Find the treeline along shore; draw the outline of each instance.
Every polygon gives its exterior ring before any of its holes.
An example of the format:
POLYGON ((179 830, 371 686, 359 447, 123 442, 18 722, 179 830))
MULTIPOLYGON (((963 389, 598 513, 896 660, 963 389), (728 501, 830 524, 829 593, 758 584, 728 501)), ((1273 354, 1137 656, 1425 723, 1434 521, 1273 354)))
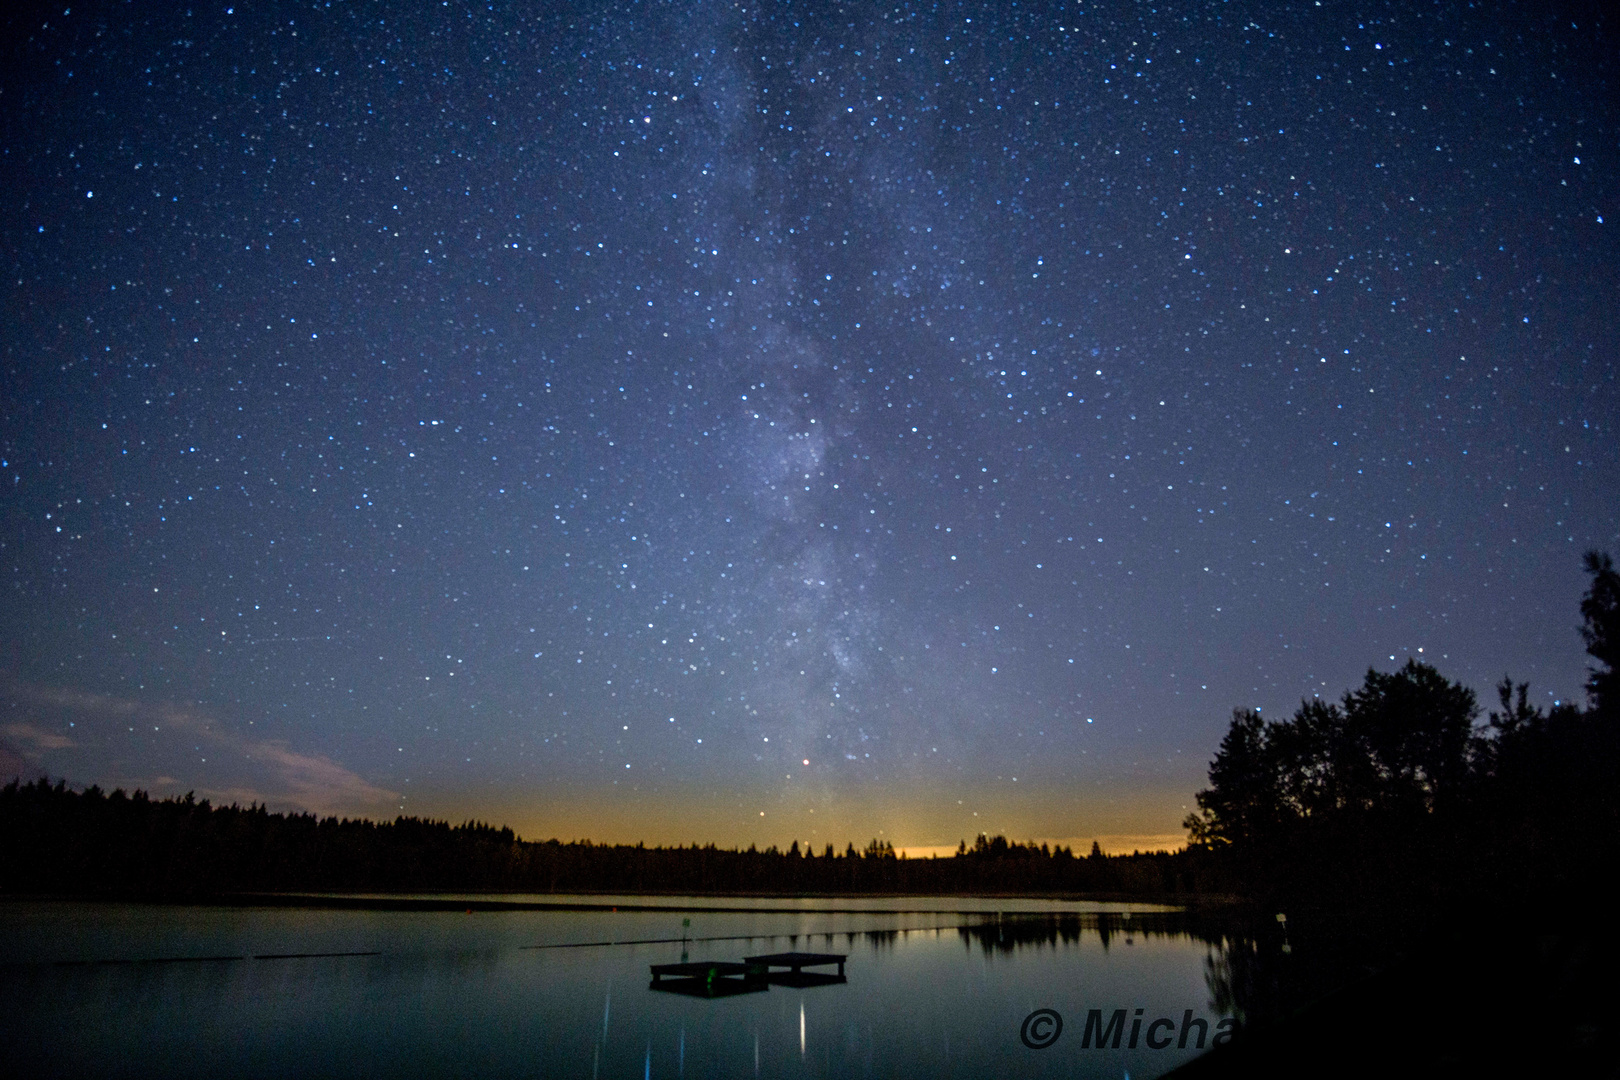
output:
POLYGON ((1238 709, 1212 761, 1184 851, 1111 856, 982 836, 945 858, 906 859, 875 839, 863 849, 722 849, 712 844, 668 847, 520 839, 510 828, 398 817, 390 822, 326 817, 194 800, 15 780, 0 790, 0 894, 184 897, 268 892, 581 892, 695 894, 1049 894, 1181 899, 1238 895, 1273 909, 1399 910, 1406 917, 1460 903, 1590 900, 1620 838, 1620 576, 1608 554, 1586 555, 1590 585, 1580 605, 1580 632, 1591 660, 1584 704, 1533 705, 1528 686, 1505 677, 1497 688, 1498 706, 1483 719, 1474 691, 1415 659, 1393 672, 1372 671, 1340 700, 1306 699, 1290 718, 1265 718, 1256 710, 1238 709))
POLYGON ((387 822, 271 812, 261 806, 215 806, 194 797, 154 799, 142 792, 82 790, 42 780, 0 788, 0 888, 4 893, 179 898, 250 892, 349 891, 415 892, 421 891, 739 894, 970 893, 1113 893, 1136 896, 1196 893, 1214 886, 1212 861, 1201 853, 1164 853, 1076 856, 1067 848, 981 837, 950 858, 906 859, 875 839, 862 850, 779 848, 737 850, 705 845, 654 847, 573 841, 523 841, 510 830, 472 821, 461 825, 402 816, 387 822))
POLYGON ((1246 1017, 1246 1035, 1171 1074, 1178 1078, 1281 1077, 1613 1075, 1611 984, 1620 959, 1613 932, 1612 876, 1620 833, 1620 577, 1610 556, 1591 551, 1584 561, 1591 582, 1580 604, 1580 633, 1590 659, 1583 701, 1537 705, 1528 685, 1503 676, 1484 721, 1474 691, 1413 660, 1392 672, 1373 671, 1338 700, 1308 699, 1288 717, 1236 709, 1187 824, 1193 847, 1212 859, 1260 913, 1275 912, 1277 930, 1229 941, 1211 974, 1211 989, 1246 1017))
POLYGON ((1462 902, 1591 901, 1613 858, 1620 821, 1620 579, 1610 556, 1591 551, 1584 561, 1591 582, 1580 606, 1580 632, 1590 657, 1585 706, 1564 700, 1546 708, 1534 704, 1529 685, 1505 676, 1496 688, 1497 706, 1483 720, 1474 690, 1447 679, 1431 665, 1411 659, 1393 673, 1369 669, 1362 684, 1338 700, 1308 699, 1288 718, 1264 718, 1258 710, 1237 709, 1209 769, 1210 786, 1196 794, 1199 811, 1185 819, 1193 848, 1210 855, 1245 895, 1281 905, 1397 909, 1415 914, 1462 902))

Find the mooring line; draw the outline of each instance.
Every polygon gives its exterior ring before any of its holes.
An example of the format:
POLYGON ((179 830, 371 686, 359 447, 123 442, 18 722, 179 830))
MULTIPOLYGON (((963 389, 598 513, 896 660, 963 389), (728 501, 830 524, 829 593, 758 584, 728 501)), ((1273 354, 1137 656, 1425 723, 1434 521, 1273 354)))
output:
MULTIPOLYGON (((984 924, 980 923, 955 923, 930 926, 896 928, 886 927, 855 930, 762 934, 746 934, 698 937, 679 937, 542 944, 518 946, 518 951, 589 948, 659 944, 687 944, 755 940, 775 940, 785 938, 832 938, 841 935, 904 934, 966 929, 984 924)), ((246 960, 248 956, 200 956, 133 959, 65 960, 47 962, 56 967, 81 966, 228 962, 246 960)), ((275 954, 252 954, 253 960, 277 960, 319 958, 365 957, 382 955, 381 951, 349 951, 275 954)), ((19 968, 31 966, 27 962, 0 964, 0 968, 19 968)), ((1002 916, 1007 913, 985 912, 989 916, 1002 916)))
POLYGON ((74 960, 54 961, 52 966, 132 965, 141 964, 162 964, 212 962, 226 962, 244 960, 245 956, 199 956, 197 957, 175 957, 128 959, 74 960))

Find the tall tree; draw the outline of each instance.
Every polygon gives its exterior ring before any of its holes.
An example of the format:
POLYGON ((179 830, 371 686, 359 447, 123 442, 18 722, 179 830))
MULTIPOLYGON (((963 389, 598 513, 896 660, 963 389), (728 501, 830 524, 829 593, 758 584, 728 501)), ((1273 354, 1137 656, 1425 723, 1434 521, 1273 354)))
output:
POLYGON ((1580 605, 1584 623, 1581 632, 1589 653, 1600 665, 1590 668, 1587 689, 1591 708, 1603 716, 1613 716, 1620 711, 1620 577, 1609 554, 1593 550, 1585 555, 1585 568, 1593 579, 1580 605))
POLYGON ((1316 700, 1303 701, 1291 721, 1271 725, 1267 736, 1275 761, 1280 791, 1287 807, 1300 816, 1311 817, 1344 810, 1368 808, 1378 797, 1379 776, 1363 734, 1337 704, 1316 700))
POLYGON ((1410 659, 1400 670, 1388 674, 1369 669, 1361 689, 1347 693, 1343 701, 1347 722, 1365 744, 1380 775, 1385 803, 1418 801, 1430 806, 1451 793, 1466 776, 1470 746, 1479 710, 1474 690, 1445 679, 1433 666, 1410 659))
POLYGON ((1210 787, 1195 794, 1201 813, 1189 815, 1184 822, 1194 843, 1215 846, 1253 842, 1268 834, 1278 819, 1280 800, 1275 764, 1268 740, 1266 726, 1258 711, 1234 709, 1232 722, 1209 769, 1210 787))

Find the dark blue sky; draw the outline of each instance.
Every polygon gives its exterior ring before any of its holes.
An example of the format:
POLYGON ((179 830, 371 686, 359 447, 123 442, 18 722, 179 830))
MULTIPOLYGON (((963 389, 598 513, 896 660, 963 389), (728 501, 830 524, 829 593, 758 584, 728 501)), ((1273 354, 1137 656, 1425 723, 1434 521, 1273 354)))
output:
POLYGON ((10 770, 348 813, 491 817, 533 834, 617 839, 948 844, 982 830, 1129 845, 1175 834, 1234 705, 1283 712, 1416 655, 1483 694, 1508 670, 1542 701, 1580 696, 1580 553, 1617 544, 1616 50, 1612 24, 1543 5, 1160 4, 468 5, 214 3, 206 6, 72 5, 11 17, 0 78, 4 363, 0 395, 0 737, 10 770))

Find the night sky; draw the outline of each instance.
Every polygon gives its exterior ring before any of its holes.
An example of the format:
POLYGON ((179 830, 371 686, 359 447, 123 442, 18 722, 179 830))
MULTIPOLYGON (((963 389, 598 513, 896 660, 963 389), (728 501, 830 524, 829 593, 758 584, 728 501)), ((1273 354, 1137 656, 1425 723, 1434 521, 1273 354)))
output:
POLYGON ((330 813, 494 819, 531 838, 953 846, 981 831, 1121 848, 1172 843, 1235 705, 1281 714, 1417 656, 1482 694, 1509 671, 1542 703, 1582 698, 1581 553, 1620 545, 1616 36, 1612 19, 1535 4, 259 4, 72 4, 10 17, 0 69, 0 297, 0 760, 5 772, 330 813))

